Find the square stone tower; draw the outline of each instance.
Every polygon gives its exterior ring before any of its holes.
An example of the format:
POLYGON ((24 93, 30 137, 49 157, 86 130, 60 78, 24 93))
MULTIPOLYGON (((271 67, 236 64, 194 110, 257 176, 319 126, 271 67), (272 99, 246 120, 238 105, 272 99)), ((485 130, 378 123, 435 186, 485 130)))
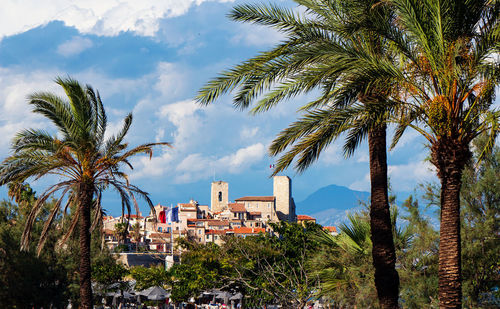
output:
POLYGON ((227 208, 229 199, 228 198, 228 183, 223 181, 214 181, 216 182, 212 182, 211 189, 211 211, 214 212, 219 212, 227 208))
POLYGON ((287 176, 273 176, 273 194, 276 198, 275 203, 276 212, 280 220, 292 222, 296 220, 295 215, 295 205, 291 193, 292 188, 291 185, 291 179, 287 176))

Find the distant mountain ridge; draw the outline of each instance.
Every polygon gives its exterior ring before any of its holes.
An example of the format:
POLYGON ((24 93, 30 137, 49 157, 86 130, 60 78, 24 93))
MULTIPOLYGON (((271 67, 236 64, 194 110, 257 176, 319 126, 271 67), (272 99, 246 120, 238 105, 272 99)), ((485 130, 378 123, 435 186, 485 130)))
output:
POLYGON ((359 201, 368 201, 370 194, 369 192, 352 190, 346 187, 335 185, 329 185, 319 189, 300 202, 296 202, 296 213, 309 215, 317 219, 317 223, 324 225, 337 225, 345 220, 347 213, 359 210, 361 207, 359 201))

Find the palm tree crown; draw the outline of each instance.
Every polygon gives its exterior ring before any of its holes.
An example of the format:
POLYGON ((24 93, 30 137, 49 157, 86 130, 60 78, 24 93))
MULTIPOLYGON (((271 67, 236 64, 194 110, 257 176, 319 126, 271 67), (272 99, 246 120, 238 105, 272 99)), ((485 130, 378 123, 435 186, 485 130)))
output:
POLYGON ((386 99, 394 85, 385 85, 393 79, 380 78, 380 67, 391 67, 392 54, 383 36, 376 36, 367 24, 385 22, 392 18, 392 11, 385 6, 377 5, 377 0, 353 0, 347 1, 325 0, 295 0, 305 8, 305 14, 273 5, 237 5, 229 15, 234 20, 274 27, 285 34, 286 39, 272 49, 262 53, 222 73, 199 91, 198 101, 202 104, 209 104, 224 93, 235 90, 234 105, 239 108, 248 108, 253 101, 258 101, 251 112, 265 112, 280 102, 313 90, 320 90, 319 97, 301 108, 306 114, 280 133, 270 146, 270 154, 274 156, 283 154, 277 162, 274 174, 284 170, 294 162, 297 170, 302 172, 318 159, 323 150, 343 133, 348 132, 343 152, 348 156, 352 154, 364 137, 368 136, 370 152, 370 167, 372 190, 371 216, 373 252, 373 262, 376 270, 375 279, 381 308, 397 308, 399 281, 395 265, 395 255, 389 211, 387 187, 386 138, 385 121, 392 112, 393 107, 386 99))
POLYGON ((124 139, 132 123, 132 114, 125 116, 123 128, 117 134, 107 139, 105 137, 107 117, 99 94, 89 85, 82 87, 77 81, 70 78, 57 78, 55 82, 62 87, 66 94, 67 100, 47 92, 35 93, 29 96, 29 104, 33 106, 33 112, 40 114, 49 119, 59 131, 55 137, 45 130, 35 129, 27 129, 18 133, 12 141, 13 154, 6 158, 0 166, 0 184, 22 183, 29 178, 37 179, 49 175, 54 175, 59 181, 45 190, 34 204, 29 214, 22 239, 22 249, 28 248, 31 229, 34 221, 44 202, 58 191, 60 194, 43 229, 37 250, 41 250, 54 218, 61 212, 66 213, 70 205, 76 206, 70 227, 63 240, 69 237, 79 222, 81 257, 80 269, 81 291, 85 284, 86 295, 82 295, 82 307, 86 308, 91 306, 90 273, 90 233, 96 227, 102 216, 101 197, 104 190, 110 187, 117 191, 122 201, 122 212, 126 211, 130 214, 132 203, 137 207, 135 196, 142 197, 154 211, 153 205, 146 192, 129 183, 128 176, 121 169, 124 165, 132 168, 128 158, 140 153, 152 154, 152 145, 170 145, 166 143, 155 143, 141 145, 128 150, 124 139), (89 219, 92 211, 93 220, 89 219), (82 270, 82 260, 85 264, 82 270))

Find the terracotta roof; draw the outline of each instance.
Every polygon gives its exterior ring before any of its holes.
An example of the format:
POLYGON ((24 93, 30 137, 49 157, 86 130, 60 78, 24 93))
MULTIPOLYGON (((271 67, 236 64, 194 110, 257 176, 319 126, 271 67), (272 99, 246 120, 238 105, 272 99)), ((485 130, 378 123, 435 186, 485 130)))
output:
POLYGON ((230 211, 233 212, 246 212, 245 205, 241 203, 229 203, 228 206, 230 211))
POLYGON ((114 235, 114 230, 109 229, 105 229, 103 230, 105 234, 110 235, 114 235))
POLYGON ((236 201, 274 201, 275 199, 275 197, 273 196, 245 196, 247 197, 243 197, 236 199, 234 200, 236 201))
POLYGON ((254 228, 244 227, 241 227, 237 228, 233 228, 234 233, 237 234, 254 234, 265 233, 265 229, 263 228, 254 228))
POLYGON ((227 230, 213 230, 211 229, 207 231, 206 230, 205 235, 217 234, 222 235, 220 234, 225 235, 227 230))
POLYGON ((315 221, 316 219, 307 215, 297 215, 297 220, 303 221, 306 220, 313 220, 315 221))
POLYGON ((335 226, 327 226, 323 227, 324 229, 329 231, 330 232, 337 232, 337 230, 335 226))
POLYGON ((137 215, 132 214, 132 215, 125 214, 124 217, 133 218, 144 218, 143 216, 137 215))
POLYGON ((162 238, 160 239, 166 238, 170 239, 170 233, 152 233, 146 237, 153 238, 162 238))
POLYGON ((249 212, 249 215, 254 216, 261 216, 261 212, 249 212))
POLYGON ((229 225, 229 221, 217 220, 210 220, 209 222, 208 220, 208 225, 211 226, 222 226, 229 225))

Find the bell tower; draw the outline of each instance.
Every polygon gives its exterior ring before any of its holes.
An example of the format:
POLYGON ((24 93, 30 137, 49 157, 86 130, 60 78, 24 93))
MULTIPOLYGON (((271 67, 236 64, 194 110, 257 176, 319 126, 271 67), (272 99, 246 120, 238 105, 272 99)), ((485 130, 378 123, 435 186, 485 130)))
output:
POLYGON ((228 183, 223 181, 214 181, 211 185, 211 211, 214 212, 219 212, 227 208, 229 199, 228 198, 228 183))

